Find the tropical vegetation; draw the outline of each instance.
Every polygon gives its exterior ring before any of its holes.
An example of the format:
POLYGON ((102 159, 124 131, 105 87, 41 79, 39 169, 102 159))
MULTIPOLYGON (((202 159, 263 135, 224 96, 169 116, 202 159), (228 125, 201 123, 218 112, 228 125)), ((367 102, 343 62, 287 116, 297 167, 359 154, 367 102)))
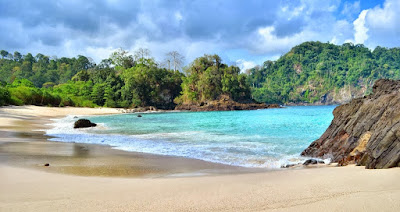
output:
POLYGON ((364 89, 366 94, 371 91, 372 83, 379 78, 400 79, 400 48, 392 48, 376 47, 373 51, 360 44, 356 45, 349 43, 341 45, 317 42, 306 42, 294 47, 276 61, 265 61, 262 66, 257 66, 242 73, 238 67, 225 65, 218 55, 205 55, 196 59, 187 66, 182 68, 183 58, 179 53, 175 51, 168 53, 165 63, 157 63, 150 55, 149 49, 140 49, 132 55, 128 52, 120 49, 111 54, 110 58, 102 60, 98 65, 88 57, 80 55, 73 58, 64 57, 60 58, 47 56, 39 53, 35 57, 30 53, 23 55, 18 52, 10 53, 5 50, 0 50, 0 105, 20 105, 29 104, 38 105, 92 107, 100 106, 111 107, 136 107, 153 106, 163 109, 173 109, 176 104, 194 104, 217 99, 221 96, 228 96, 232 99, 239 102, 249 102, 254 101, 269 103, 317 103, 325 94, 339 92, 342 88, 364 89))

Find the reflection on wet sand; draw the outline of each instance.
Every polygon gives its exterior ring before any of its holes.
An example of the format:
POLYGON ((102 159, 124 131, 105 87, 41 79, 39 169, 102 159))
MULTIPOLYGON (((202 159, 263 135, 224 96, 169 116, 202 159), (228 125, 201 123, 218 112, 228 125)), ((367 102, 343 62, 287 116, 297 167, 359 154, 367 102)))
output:
POLYGON ((44 124, 50 123, 48 119, 35 119, 28 117, 14 120, 12 126, 0 127, 0 163, 13 166, 38 169, 45 171, 50 172, 88 176, 107 176, 130 177, 155 177, 178 176, 182 174, 186 176, 191 175, 196 176, 200 175, 221 174, 238 173, 259 172, 265 170, 255 169, 249 169, 218 164, 211 163, 193 159, 129 152, 113 149, 109 146, 95 145, 91 144, 69 143, 47 141, 49 137, 39 130, 48 127, 44 124), (49 167, 44 165, 49 163, 49 167))

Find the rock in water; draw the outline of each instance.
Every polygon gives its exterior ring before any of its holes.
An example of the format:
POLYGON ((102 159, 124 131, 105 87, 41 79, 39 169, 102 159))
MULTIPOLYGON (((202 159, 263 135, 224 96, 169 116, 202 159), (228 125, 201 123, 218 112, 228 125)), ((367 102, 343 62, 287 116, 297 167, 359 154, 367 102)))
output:
POLYGON ((311 159, 309 159, 307 160, 302 164, 306 166, 312 164, 324 164, 325 162, 321 160, 311 159))
POLYGON ((340 165, 346 165, 350 163, 354 163, 364 166, 368 169, 398 167, 400 166, 400 81, 388 80, 381 79, 375 82, 373 89, 373 94, 362 98, 355 99, 348 103, 337 107, 333 112, 334 118, 329 127, 319 139, 311 143, 309 147, 302 152, 301 155, 310 157, 331 158, 332 162, 336 162, 340 165))
POLYGON ((74 123, 74 128, 83 128, 94 127, 98 125, 96 124, 91 122, 90 120, 86 119, 80 119, 74 123))

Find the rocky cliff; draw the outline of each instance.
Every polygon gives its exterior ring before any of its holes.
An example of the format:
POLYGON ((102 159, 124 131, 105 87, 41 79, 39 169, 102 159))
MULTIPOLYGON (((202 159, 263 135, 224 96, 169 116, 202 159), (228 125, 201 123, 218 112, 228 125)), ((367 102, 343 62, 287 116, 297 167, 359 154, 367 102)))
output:
POLYGON ((255 103, 251 102, 241 103, 234 101, 228 96, 222 95, 218 100, 202 102, 200 103, 184 104, 176 105, 175 110, 201 111, 220 111, 241 110, 254 110, 259 109, 276 108, 280 108, 280 105, 276 104, 255 103))
POLYGON ((322 136, 301 153, 304 156, 324 158, 331 158, 333 162, 337 162, 341 165, 346 165, 350 163, 366 166, 366 168, 387 168, 400 166, 400 81, 386 80, 377 80, 374 85, 372 94, 362 98, 354 99, 348 103, 337 107, 333 112, 334 118, 331 124, 322 136))
MULTIPOLYGON (((349 102, 353 99, 363 97, 369 88, 370 87, 372 88, 373 85, 363 84, 357 88, 350 86, 347 85, 341 88, 336 89, 328 92, 321 96, 319 100, 311 103, 307 102, 291 102, 285 103, 285 105, 290 106, 298 106, 321 105, 338 105, 345 104, 349 102)), ((309 86, 305 88, 306 87, 299 88, 297 89, 300 94, 301 92, 301 96, 307 90, 309 90, 312 92, 318 92, 314 90, 312 90, 312 86, 309 86)))

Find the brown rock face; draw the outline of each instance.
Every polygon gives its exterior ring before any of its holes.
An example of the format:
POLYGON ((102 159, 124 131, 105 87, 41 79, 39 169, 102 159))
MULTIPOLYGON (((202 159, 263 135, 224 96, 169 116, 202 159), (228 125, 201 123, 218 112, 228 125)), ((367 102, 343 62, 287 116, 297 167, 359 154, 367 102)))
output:
POLYGON ((176 110, 201 111, 221 111, 242 110, 255 110, 259 109, 276 108, 280 108, 280 105, 276 104, 254 103, 241 103, 234 101, 227 96, 221 96, 218 100, 205 102, 201 102, 200 104, 181 104, 176 106, 175 109, 176 110))
POLYGON ((330 126, 320 138, 310 144, 311 145, 300 154, 304 156, 324 158, 331 158, 333 162, 337 162, 341 165, 346 165, 350 163, 366 166, 366 168, 387 168, 400 166, 400 81, 388 80, 377 80, 373 87, 373 94, 362 98, 355 99, 348 103, 337 107, 333 112, 334 118, 330 126))

